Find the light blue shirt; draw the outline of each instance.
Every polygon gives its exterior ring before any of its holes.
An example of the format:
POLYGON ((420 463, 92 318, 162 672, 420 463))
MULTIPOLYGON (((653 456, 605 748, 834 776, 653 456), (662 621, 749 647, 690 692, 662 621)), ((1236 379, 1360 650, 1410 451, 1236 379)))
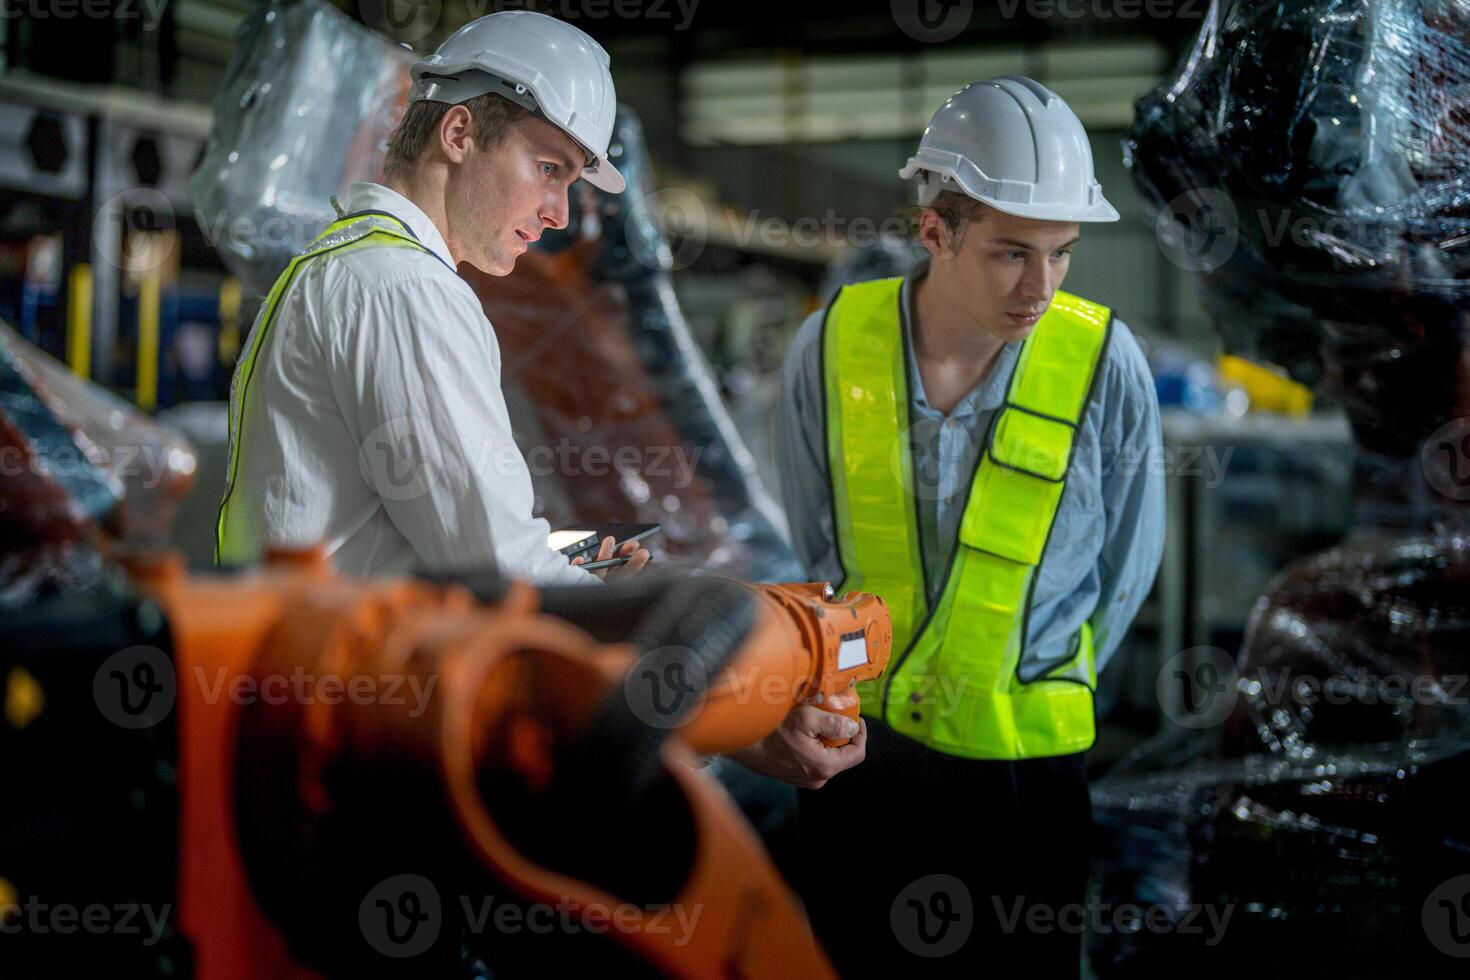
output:
MULTIPOLYGON (((1151 587, 1162 556, 1164 536, 1164 495, 1162 439, 1155 388, 1145 359, 1128 326, 1115 317, 1093 396, 1078 433, 1054 527, 1037 574, 1020 677, 1031 680, 1075 656, 1074 638, 1084 621, 1092 622, 1099 673, 1111 658, 1151 587)), ((929 405, 913 351, 909 317, 911 284, 924 270, 922 266, 903 283, 900 300, 909 367, 910 411, 920 543, 927 572, 926 588, 931 604, 937 599, 955 544, 969 484, 992 417, 1003 401, 1022 345, 1006 343, 989 375, 967 393, 948 416, 929 405)), ((820 310, 801 324, 783 366, 775 435, 776 463, 795 550, 812 580, 841 581, 843 574, 835 543, 830 474, 825 437, 825 387, 822 372, 822 331, 826 310, 820 310)))

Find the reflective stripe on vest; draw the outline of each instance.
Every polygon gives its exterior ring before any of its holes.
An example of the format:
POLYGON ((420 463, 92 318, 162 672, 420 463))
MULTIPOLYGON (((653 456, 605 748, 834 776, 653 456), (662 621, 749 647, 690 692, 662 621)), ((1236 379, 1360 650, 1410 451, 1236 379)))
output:
POLYGON ((251 561, 257 557, 261 543, 256 529, 251 526, 246 509, 231 506, 241 450, 240 437, 246 403, 258 358, 268 339, 282 299, 307 261, 330 254, 342 255, 360 248, 377 247, 406 247, 433 253, 417 239, 401 220, 383 212, 365 212, 344 217, 328 226, 303 253, 293 258, 274 284, 257 317, 232 380, 229 422, 229 453, 226 492, 220 506, 217 522, 215 564, 233 564, 251 561))
POLYGON ((1093 696, 1096 680, 1091 627, 1083 624, 1070 659, 1029 683, 1019 677, 1032 589, 1065 485, 1076 430, 1086 410, 1113 320, 1109 309, 1060 291, 1021 349, 1004 404, 994 417, 978 460, 939 600, 929 608, 919 536, 910 436, 908 368, 900 305, 902 279, 886 279, 845 287, 828 309, 823 340, 828 452, 833 485, 834 521, 845 578, 839 591, 873 591, 885 599, 893 620, 895 654, 883 678, 859 685, 864 713, 939 751, 968 758, 1009 760, 1060 755, 1086 750, 1095 740, 1093 696))

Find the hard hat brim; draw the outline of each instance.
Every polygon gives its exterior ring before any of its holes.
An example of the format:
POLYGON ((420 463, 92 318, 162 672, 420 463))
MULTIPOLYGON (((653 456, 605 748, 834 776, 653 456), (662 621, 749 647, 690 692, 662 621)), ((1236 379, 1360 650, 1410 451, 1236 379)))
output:
POLYGON ((1037 220, 1084 223, 1112 223, 1120 220, 1120 213, 1099 193, 1092 204, 1082 206, 1049 202, 1027 203, 1002 201, 966 185, 968 175, 944 166, 925 165, 916 158, 911 158, 899 172, 900 179, 911 179, 926 171, 948 179, 948 189, 967 196, 997 210, 1012 216, 1037 220))
POLYGON ((1101 199, 1092 207, 1083 209, 1063 208, 1045 204, 1023 205, 997 202, 976 196, 976 199, 999 211, 1017 217, 1039 220, 1080 223, 1112 223, 1120 220, 1120 213, 1105 199, 1101 199))
POLYGON ((626 181, 622 174, 603 156, 598 156, 595 168, 583 170, 582 178, 600 190, 612 194, 621 194, 626 188, 626 181))

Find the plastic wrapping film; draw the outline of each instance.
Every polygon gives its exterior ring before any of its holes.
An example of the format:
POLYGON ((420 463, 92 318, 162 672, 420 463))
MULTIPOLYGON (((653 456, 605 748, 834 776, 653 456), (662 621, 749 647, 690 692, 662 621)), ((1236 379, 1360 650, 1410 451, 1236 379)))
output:
POLYGON ((927 250, 916 242, 895 235, 884 235, 849 248, 832 261, 825 269, 819 291, 822 304, 829 304, 844 285, 876 279, 906 276, 921 262, 927 259, 927 250))
MULTIPOLYGON (((502 350, 502 379, 517 439, 532 471, 539 513, 555 527, 608 522, 659 522, 665 534, 651 542, 663 556, 748 578, 793 580, 802 574, 779 530, 782 517, 718 394, 718 387, 678 305, 670 276, 672 255, 647 198, 654 188, 640 125, 634 113, 620 107, 610 156, 629 181, 624 195, 607 195, 581 181, 572 188, 570 225, 560 232, 548 230, 506 279, 487 276, 466 265, 459 270, 481 298, 502 350)), ((259 295, 332 215, 329 198, 355 179, 372 179, 407 89, 409 54, 313 0, 283 0, 258 9, 242 24, 234 58, 218 97, 209 147, 192 185, 200 210, 244 217, 243 229, 290 228, 300 234, 222 240, 222 259, 259 295)), ((487 364, 484 383, 496 383, 487 364)))
POLYGON ((1231 349, 1282 363, 1346 408, 1355 440, 1354 526, 1337 548, 1295 561, 1257 599, 1240 652, 1188 650, 1164 667, 1158 690, 1179 690, 1165 711, 1189 728, 1148 742, 1093 787, 1100 857, 1093 869, 1099 908, 1163 908, 1156 926, 1096 930, 1089 943, 1090 965, 1100 977, 1206 969, 1210 975, 1321 976, 1462 975, 1470 940, 1470 828, 1460 806, 1470 766, 1470 440, 1470 369, 1464 315, 1470 293, 1470 109, 1470 2, 1313 0, 1291 3, 1216 2, 1177 71, 1140 102, 1126 156, 1140 188, 1159 210, 1161 240, 1176 262, 1200 273, 1204 300, 1231 349))
POLYGON ((6 325, 0 323, 0 608, 19 605, 49 590, 82 591, 96 584, 102 570, 98 550, 103 535, 132 547, 160 546, 167 540, 175 510, 193 484, 196 460, 187 442, 99 386, 79 379, 6 325))
POLYGON ((672 252, 650 204, 657 201, 641 125, 632 111, 620 106, 609 156, 629 182, 623 195, 606 194, 582 182, 574 186, 568 228, 544 233, 539 245, 521 256, 512 275, 496 279, 464 265, 460 270, 477 292, 495 329, 503 354, 502 377, 519 443, 530 464, 541 510, 554 526, 613 521, 658 522, 665 528, 660 545, 670 556, 747 579, 791 580, 803 577, 789 546, 776 530, 782 517, 719 395, 718 386, 677 302, 670 275, 672 252))
POLYGON ((210 233, 222 258, 252 296, 263 296, 291 257, 302 251, 335 216, 329 200, 334 194, 344 201, 350 182, 377 178, 387 140, 406 103, 413 52, 388 42, 332 6, 310 0, 279 0, 258 6, 239 26, 232 56, 214 102, 212 131, 203 160, 191 179, 191 195, 201 225, 210 233))

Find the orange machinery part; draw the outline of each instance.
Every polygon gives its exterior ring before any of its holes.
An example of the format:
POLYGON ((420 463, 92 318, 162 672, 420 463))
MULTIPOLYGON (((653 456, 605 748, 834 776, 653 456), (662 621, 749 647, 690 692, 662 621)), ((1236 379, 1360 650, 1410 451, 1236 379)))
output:
MULTIPOLYGON (((386 744, 421 754, 426 771, 437 771, 442 804, 452 815, 466 847, 495 877, 529 901, 571 901, 587 915, 621 904, 617 897, 529 862, 503 836, 477 787, 476 773, 488 766, 504 767, 543 787, 554 769, 554 745, 571 737, 635 656, 631 647, 601 645, 579 629, 538 612, 537 592, 519 583, 494 607, 478 603, 467 589, 404 579, 357 581, 338 578, 317 550, 272 553, 263 569, 241 576, 188 577, 178 556, 132 559, 128 571, 167 609, 174 643, 180 731, 180 897, 182 927, 194 946, 200 980, 269 977, 303 980, 321 975, 292 958, 286 936, 272 923, 250 885, 236 821, 237 759, 243 726, 275 726, 295 738, 294 815, 330 807, 318 775, 352 743, 354 759, 386 744), (347 678, 397 672, 438 678, 432 709, 413 719, 402 706, 318 698, 245 708, 229 693, 239 681, 258 682, 296 670, 347 678)), ((804 915, 738 810, 694 765, 694 752, 718 752, 749 744, 773 730, 796 702, 820 696, 825 706, 856 715, 853 680, 882 673, 891 644, 891 627, 880 599, 847 595, 834 604, 818 585, 755 586, 763 602, 756 624, 680 739, 664 743, 662 764, 683 795, 696 831, 697 853, 677 902, 704 910, 691 939, 677 945, 659 930, 618 931, 615 938, 667 976, 833 976, 811 934, 804 915), (839 666, 841 643, 861 634, 869 654, 864 663, 839 666)), ((251 783, 251 794, 278 791, 251 783)))
MULTIPOLYGON (((754 633, 714 685, 697 717, 680 732, 686 742, 703 753, 727 752, 753 743, 777 727, 794 705, 810 700, 824 709, 858 720, 860 704, 854 685, 859 681, 878 678, 886 668, 892 645, 892 626, 882 599, 870 594, 849 593, 835 600, 824 582, 752 586, 767 608, 754 633), (861 661, 843 662, 844 641, 863 654, 861 661)), ((845 745, 848 739, 829 740, 831 746, 845 745)))

